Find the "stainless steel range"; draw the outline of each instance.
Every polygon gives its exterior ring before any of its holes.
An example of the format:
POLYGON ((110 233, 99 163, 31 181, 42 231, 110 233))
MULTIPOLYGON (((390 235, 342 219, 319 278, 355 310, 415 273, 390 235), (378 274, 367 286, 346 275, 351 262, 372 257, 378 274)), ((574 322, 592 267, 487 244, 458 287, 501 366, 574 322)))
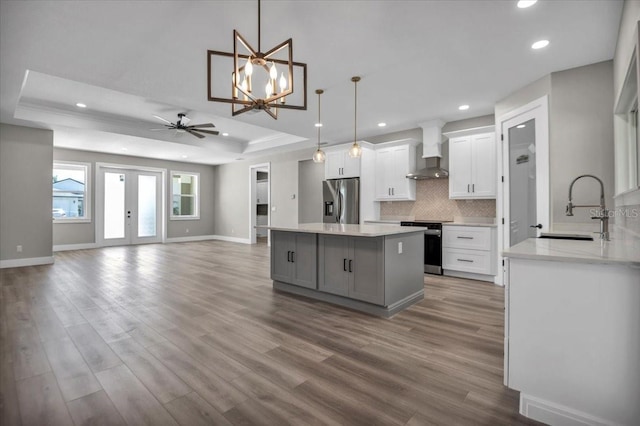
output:
POLYGON ((449 221, 417 220, 419 221, 402 221, 400 226, 412 226, 425 228, 424 232, 425 236, 424 241, 424 273, 442 275, 442 223, 451 222, 449 221))

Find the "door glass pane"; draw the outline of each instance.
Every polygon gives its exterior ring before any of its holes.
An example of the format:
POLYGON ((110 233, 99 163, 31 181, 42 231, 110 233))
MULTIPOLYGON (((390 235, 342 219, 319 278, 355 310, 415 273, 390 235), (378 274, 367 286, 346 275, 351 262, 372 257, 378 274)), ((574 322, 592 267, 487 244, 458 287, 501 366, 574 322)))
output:
POLYGON ((104 172, 104 239, 125 238, 125 175, 120 173, 104 172))
POLYGON ((509 171, 510 219, 510 246, 515 245, 529 238, 535 238, 537 229, 529 226, 537 225, 536 204, 536 173, 535 118, 525 122, 509 128, 509 171))
POLYGON ((138 175, 138 237, 151 237, 156 236, 156 223, 157 219, 156 215, 157 209, 156 198, 157 176, 142 175, 138 175))

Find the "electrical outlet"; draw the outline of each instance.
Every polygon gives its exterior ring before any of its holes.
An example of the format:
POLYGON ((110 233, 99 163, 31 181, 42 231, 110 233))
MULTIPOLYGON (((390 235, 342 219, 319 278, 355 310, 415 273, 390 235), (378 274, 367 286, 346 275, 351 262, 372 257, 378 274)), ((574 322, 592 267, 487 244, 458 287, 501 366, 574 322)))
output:
POLYGON ((398 242, 398 254, 402 254, 403 252, 403 244, 402 242, 398 242))
POLYGON ((19 253, 23 251, 23 246, 21 245, 17 245, 16 247, 16 251, 19 252, 19 253))

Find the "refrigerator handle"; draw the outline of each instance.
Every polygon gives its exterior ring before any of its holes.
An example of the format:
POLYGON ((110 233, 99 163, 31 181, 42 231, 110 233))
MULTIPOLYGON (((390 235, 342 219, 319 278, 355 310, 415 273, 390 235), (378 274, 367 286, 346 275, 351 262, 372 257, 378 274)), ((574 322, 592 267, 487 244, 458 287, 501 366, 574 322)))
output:
POLYGON ((342 195, 340 191, 339 190, 337 194, 338 196, 338 210, 336 218, 336 222, 339 223, 340 223, 342 214, 342 195))

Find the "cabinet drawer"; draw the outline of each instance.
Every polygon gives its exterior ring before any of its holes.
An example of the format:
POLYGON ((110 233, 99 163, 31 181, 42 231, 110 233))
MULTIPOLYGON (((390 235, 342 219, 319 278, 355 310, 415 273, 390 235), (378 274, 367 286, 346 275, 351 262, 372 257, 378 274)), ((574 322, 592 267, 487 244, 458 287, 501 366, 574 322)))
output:
POLYGON ((492 250, 491 228, 487 227, 455 226, 443 226, 443 247, 463 249, 486 250, 492 250))
POLYGON ((443 253, 442 268, 446 270, 461 271, 482 274, 493 275, 493 264, 492 257, 490 252, 464 249, 443 248, 443 253))

